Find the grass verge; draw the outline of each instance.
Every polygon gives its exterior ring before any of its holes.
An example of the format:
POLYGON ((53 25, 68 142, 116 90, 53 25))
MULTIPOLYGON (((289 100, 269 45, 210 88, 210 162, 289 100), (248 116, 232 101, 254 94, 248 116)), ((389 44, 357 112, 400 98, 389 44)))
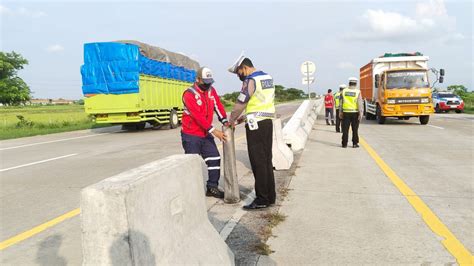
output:
POLYGON ((78 130, 104 127, 110 125, 99 125, 94 123, 91 117, 86 114, 82 105, 63 105, 59 106, 31 106, 9 107, 0 107, 0 140, 17 138, 63 132, 78 130))
POLYGON ((264 255, 269 255, 274 252, 266 242, 272 235, 273 237, 272 229, 282 222, 286 219, 286 216, 278 212, 266 212, 268 213, 263 213, 260 217, 266 221, 266 224, 259 232, 260 237, 261 241, 255 246, 255 250, 257 254, 264 255))

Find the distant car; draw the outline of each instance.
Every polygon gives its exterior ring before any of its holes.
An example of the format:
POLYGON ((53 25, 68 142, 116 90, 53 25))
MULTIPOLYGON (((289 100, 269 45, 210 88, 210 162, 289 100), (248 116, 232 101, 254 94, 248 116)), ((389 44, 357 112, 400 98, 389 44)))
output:
POLYGON ((432 98, 435 109, 435 113, 448 112, 455 109, 456 113, 460 113, 464 111, 464 103, 462 99, 458 96, 452 93, 446 92, 436 92, 438 93, 433 93, 432 98))

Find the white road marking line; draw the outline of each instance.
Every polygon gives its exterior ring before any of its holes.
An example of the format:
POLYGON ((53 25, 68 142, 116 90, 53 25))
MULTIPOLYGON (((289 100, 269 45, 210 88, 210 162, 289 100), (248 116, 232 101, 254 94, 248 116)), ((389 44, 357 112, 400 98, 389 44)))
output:
POLYGON ((431 125, 427 125, 427 126, 439 129, 443 129, 445 128, 437 126, 431 125))
POLYGON ((11 170, 28 166, 39 164, 51 161, 56 160, 73 156, 77 155, 77 153, 73 154, 70 154, 58 157, 48 159, 35 162, 21 165, 8 168, 2 169, 0 169, 0 172, 3 172, 11 170))
POLYGON ((225 241, 238 223, 242 217, 243 215, 247 213, 242 207, 251 203, 255 198, 255 190, 252 191, 252 192, 248 194, 245 200, 241 202, 240 207, 232 216, 220 232, 220 235, 223 239, 225 241))
POLYGON ((47 144, 57 142, 67 141, 70 140, 86 138, 91 137, 99 136, 108 134, 112 134, 110 133, 100 133, 102 134, 97 134, 84 136, 69 138, 57 140, 43 142, 28 144, 17 146, 4 148, 0 148, 0 151, 4 150, 8 150, 13 149, 27 147, 38 145, 47 144))

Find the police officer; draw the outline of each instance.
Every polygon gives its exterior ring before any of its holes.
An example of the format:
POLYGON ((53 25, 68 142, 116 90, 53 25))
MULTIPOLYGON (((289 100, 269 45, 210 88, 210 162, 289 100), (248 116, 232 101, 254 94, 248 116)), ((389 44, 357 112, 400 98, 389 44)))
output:
POLYGON ((219 97, 215 89, 212 85, 214 82, 212 72, 208 67, 203 67, 198 70, 196 81, 193 85, 184 92, 182 97, 184 105, 184 110, 182 120, 182 129, 181 133, 182 145, 186 154, 198 154, 202 156, 207 166, 208 172, 208 176, 206 196, 220 198, 224 198, 224 192, 218 189, 218 185, 220 177, 220 155, 213 137, 215 137, 222 141, 226 141, 226 136, 223 132, 212 125, 213 117, 215 111, 220 122, 227 126, 229 125, 224 107, 220 101, 219 97))
POLYGON ((339 115, 342 120, 342 129, 343 133, 342 138, 342 147, 347 149, 349 127, 353 128, 352 129, 352 138, 353 148, 359 148, 358 142, 359 143, 358 131, 359 123, 362 117, 363 111, 363 103, 360 91, 357 87, 357 78, 351 77, 349 80, 349 87, 344 89, 342 92, 341 101, 339 111, 339 115))
POLYGON ((339 112, 339 110, 341 101, 340 100, 341 94, 343 89, 347 87, 345 84, 341 84, 339 87, 339 91, 334 95, 336 112, 336 132, 340 133, 341 120, 339 117, 340 110, 339 112))
POLYGON ((275 115, 274 99, 275 89, 272 77, 262 71, 258 71, 254 66, 251 60, 241 55, 235 63, 229 68, 229 72, 236 74, 242 82, 242 88, 231 113, 229 121, 233 126, 245 109, 246 116, 246 135, 248 152, 252 170, 255 180, 256 199, 248 205, 243 208, 247 210, 253 210, 265 208, 275 203, 276 197, 272 158, 273 124, 272 120, 275 115))

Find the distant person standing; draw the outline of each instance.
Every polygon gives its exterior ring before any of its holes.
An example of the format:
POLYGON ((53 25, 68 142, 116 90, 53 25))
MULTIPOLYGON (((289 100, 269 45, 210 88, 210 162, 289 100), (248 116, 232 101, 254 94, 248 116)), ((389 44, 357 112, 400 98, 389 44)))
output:
POLYGON ((334 98, 332 94, 332 90, 330 89, 328 89, 328 91, 324 98, 325 108, 325 114, 326 124, 329 125, 330 125, 329 120, 329 115, 331 120, 331 125, 335 125, 334 120, 334 107, 335 103, 334 102, 334 98))
POLYGON ((349 87, 344 89, 342 93, 341 101, 339 111, 340 111, 339 115, 342 120, 342 129, 343 133, 342 138, 342 147, 347 148, 349 128, 352 127, 352 138, 353 148, 358 148, 359 139, 358 132, 359 123, 362 117, 363 111, 363 103, 360 91, 357 87, 357 78, 351 77, 349 80, 349 87))
POLYGON ((340 110, 339 111, 341 100, 340 100, 342 93, 343 89, 347 87, 345 84, 341 84, 339 87, 339 91, 334 95, 335 100, 336 118, 336 132, 341 132, 340 125, 341 127, 341 120, 339 116, 340 110))
POLYGON ((252 170, 255 180, 255 184, 256 198, 251 204, 242 207, 247 210, 253 210, 266 208, 275 203, 276 198, 275 183, 272 160, 273 124, 272 120, 275 116, 275 109, 274 102, 275 88, 272 77, 262 71, 257 70, 250 59, 242 55, 237 60, 229 69, 229 72, 236 74, 242 82, 242 88, 231 113, 229 121, 232 127, 245 109, 246 116, 246 129, 247 147, 252 170))

